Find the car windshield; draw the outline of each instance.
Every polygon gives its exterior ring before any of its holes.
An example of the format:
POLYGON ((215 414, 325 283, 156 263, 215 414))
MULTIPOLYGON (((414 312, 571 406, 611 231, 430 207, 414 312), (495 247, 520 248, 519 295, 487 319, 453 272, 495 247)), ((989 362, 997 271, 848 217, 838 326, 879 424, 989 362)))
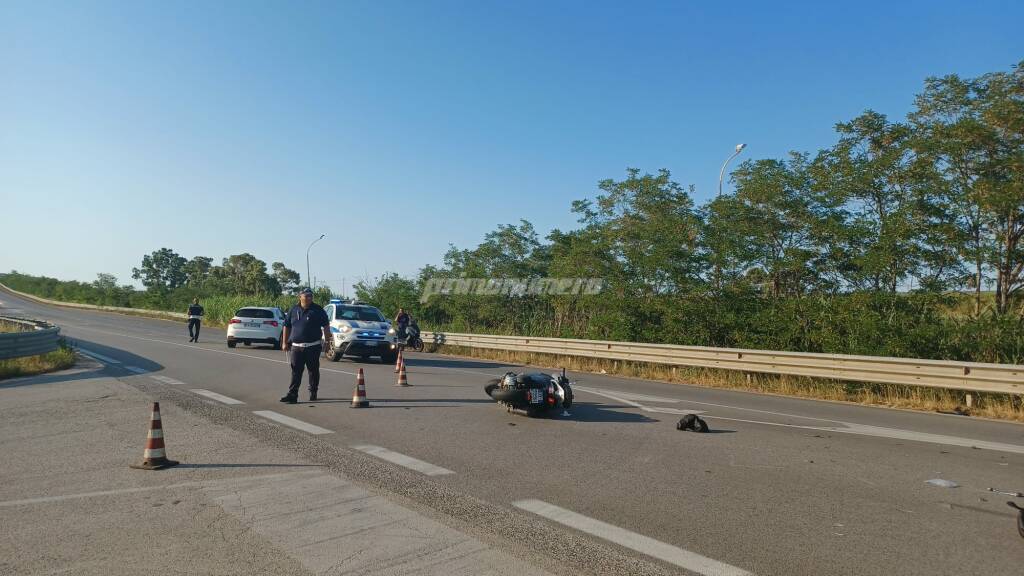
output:
POLYGON ((362 321, 381 322, 385 321, 384 317, 377 309, 372 307, 339 305, 336 308, 335 318, 342 320, 353 320, 362 321))
POLYGON ((236 312, 235 316, 241 318, 265 318, 270 319, 275 317, 273 311, 271 310, 256 308, 242 308, 236 312))

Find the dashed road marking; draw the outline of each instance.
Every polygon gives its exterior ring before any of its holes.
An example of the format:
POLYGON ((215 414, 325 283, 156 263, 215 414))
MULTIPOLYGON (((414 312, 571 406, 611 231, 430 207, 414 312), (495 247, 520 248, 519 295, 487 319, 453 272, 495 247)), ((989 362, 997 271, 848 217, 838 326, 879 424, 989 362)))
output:
POLYGON ((79 348, 79 352, 98 360, 106 363, 113 364, 122 364, 122 362, 113 358, 88 350, 79 348))
POLYGON ((264 411, 253 411, 254 414, 290 427, 314 434, 320 435, 333 433, 333 431, 272 411, 262 410, 264 411))
POLYGON ((354 445, 353 448, 387 461, 413 470, 429 476, 437 476, 441 475, 454 474, 452 471, 417 459, 406 455, 377 446, 371 445, 354 445))
POLYGON ((206 389, 191 389, 192 392, 226 404, 234 405, 245 404, 244 402, 206 389))
POLYGON ((571 511, 539 500, 530 499, 513 502, 514 506, 563 525, 597 537, 696 573, 706 576, 754 576, 745 570, 654 539, 571 511))
POLYGON ((184 385, 184 382, 176 379, 161 375, 151 375, 150 378, 166 384, 173 385, 184 385))

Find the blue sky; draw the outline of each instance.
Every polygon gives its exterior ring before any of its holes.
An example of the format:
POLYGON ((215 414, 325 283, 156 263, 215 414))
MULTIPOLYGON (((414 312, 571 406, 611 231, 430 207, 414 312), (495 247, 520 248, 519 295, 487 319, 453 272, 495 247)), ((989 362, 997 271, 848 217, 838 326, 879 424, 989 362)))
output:
POLYGON ((423 264, 439 262, 449 243, 471 247, 499 224, 528 219, 542 232, 576 225, 569 203, 594 194, 597 180, 623 177, 626 168, 670 169, 678 182, 694 186, 698 204, 715 193, 719 167, 738 141, 749 144, 741 159, 780 157, 790 150, 815 150, 833 143, 832 126, 869 108, 897 117, 905 115, 926 76, 1007 70, 1024 57, 1024 7, 1018 2, 521 2, 458 1, 263 3, 53 3, 0 0, 0 269, 88 281, 107 271, 126 283, 144 253, 167 246, 186 256, 222 257, 246 251, 304 272, 306 244, 324 231, 329 236, 312 250, 313 274, 335 286, 388 271, 412 274, 423 264))

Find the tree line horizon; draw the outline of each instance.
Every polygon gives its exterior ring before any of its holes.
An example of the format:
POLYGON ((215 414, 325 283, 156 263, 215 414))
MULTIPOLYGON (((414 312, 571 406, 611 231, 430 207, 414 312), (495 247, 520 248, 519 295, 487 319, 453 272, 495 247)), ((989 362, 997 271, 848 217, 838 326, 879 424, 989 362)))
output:
MULTIPOLYGON (((1021 288, 1024 280, 1024 68, 1024 63, 969 79, 953 75, 926 79, 910 113, 897 120, 870 109, 835 126, 836 142, 813 153, 794 151, 782 158, 747 159, 729 175, 735 189, 698 205, 692 199, 693 187, 680 185, 665 168, 652 173, 628 167, 624 179, 601 179, 596 194, 571 202, 579 226, 540 236, 528 219, 500 225, 473 248, 449 247, 440 265, 425 265, 414 278, 391 273, 355 285, 356 296, 390 312, 402 305, 438 329, 720 346, 1012 362, 1024 360, 1021 288), (602 278, 605 287, 601 294, 568 296, 438 296, 423 304, 418 298, 430 278, 602 278)), ((146 256, 134 275, 147 289, 134 300, 157 302, 183 289, 213 295, 277 296, 298 286, 298 275, 277 261, 271 268, 250 254, 231 256, 215 267, 209 257, 186 260, 166 248, 146 256)), ((96 280, 110 290, 110 277, 96 280)))

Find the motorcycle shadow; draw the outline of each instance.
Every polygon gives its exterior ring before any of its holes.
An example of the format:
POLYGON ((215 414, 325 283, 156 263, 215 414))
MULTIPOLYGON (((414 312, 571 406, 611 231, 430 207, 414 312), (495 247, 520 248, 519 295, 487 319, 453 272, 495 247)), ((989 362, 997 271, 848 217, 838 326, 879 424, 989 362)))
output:
POLYGON ((574 402, 569 412, 571 416, 553 416, 552 419, 590 423, 632 423, 637 424, 656 423, 661 421, 643 414, 627 411, 632 407, 623 405, 583 402, 574 402))

